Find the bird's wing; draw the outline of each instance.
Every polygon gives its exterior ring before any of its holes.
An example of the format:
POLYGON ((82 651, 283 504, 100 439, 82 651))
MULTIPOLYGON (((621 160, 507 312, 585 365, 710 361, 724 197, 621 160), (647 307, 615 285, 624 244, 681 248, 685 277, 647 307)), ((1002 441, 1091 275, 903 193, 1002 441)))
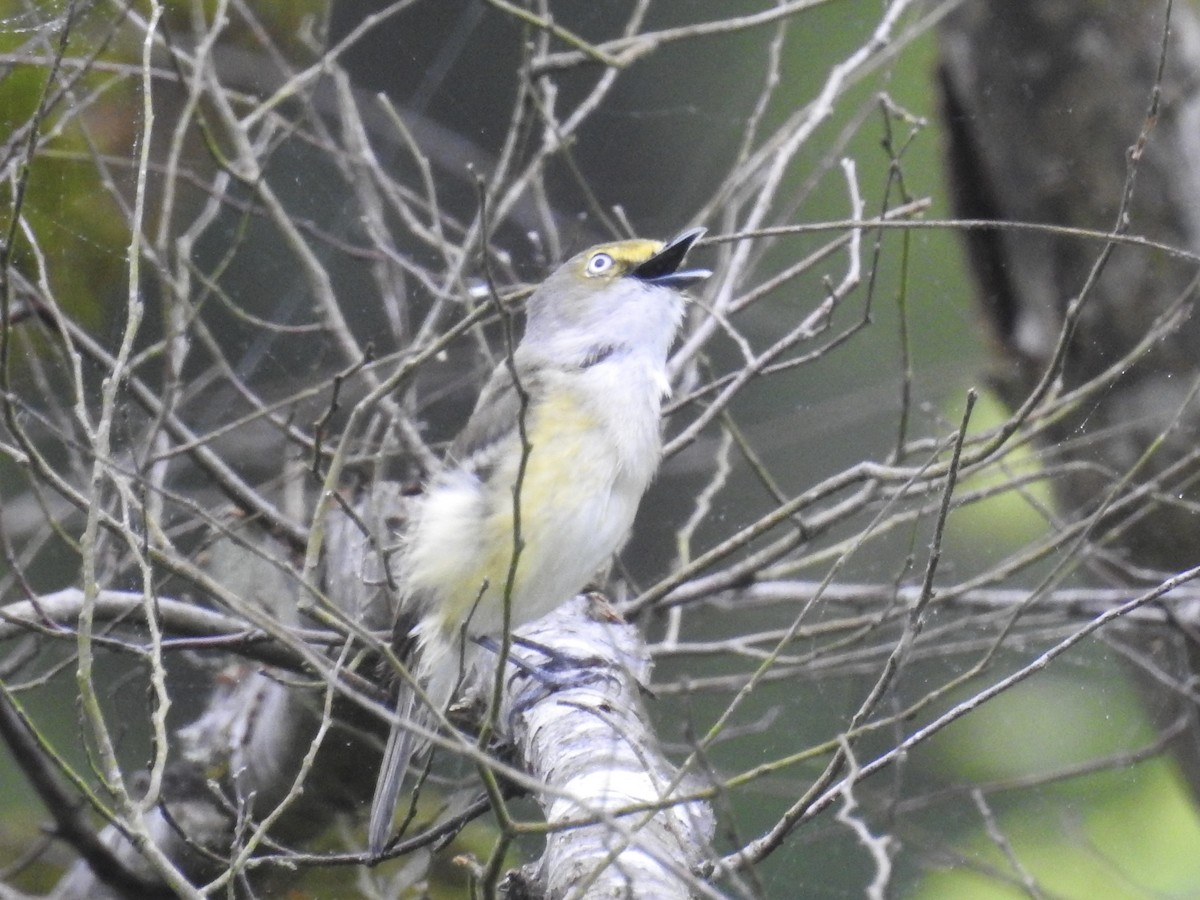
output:
MULTIPOLYGON (((485 480, 485 472, 494 466, 500 456, 516 437, 521 414, 522 400, 508 362, 502 362, 494 371, 482 391, 467 423, 451 445, 447 458, 449 463, 471 472, 485 480)), ((536 392, 536 375, 531 365, 518 358, 516 362, 517 381, 527 395, 536 392)))

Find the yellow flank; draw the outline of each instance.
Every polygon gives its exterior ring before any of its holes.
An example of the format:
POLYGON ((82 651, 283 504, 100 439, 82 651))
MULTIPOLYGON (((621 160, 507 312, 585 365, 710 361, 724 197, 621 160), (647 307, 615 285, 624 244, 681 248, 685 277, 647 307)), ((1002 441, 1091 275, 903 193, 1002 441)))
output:
MULTIPOLYGON (((559 572, 576 572, 582 563, 598 569, 606 559, 580 560, 593 547, 610 547, 607 532, 627 529, 637 504, 612 496, 618 465, 610 452, 602 423, 571 390, 560 387, 539 398, 527 426, 531 449, 521 482, 520 501, 522 550, 511 594, 513 608, 519 610, 516 625, 534 619, 565 600, 579 585, 560 581, 559 572)), ((469 559, 461 555, 455 577, 438 585, 442 598, 442 623, 453 629, 470 616, 470 634, 499 632, 503 619, 503 599, 514 550, 514 515, 512 486, 518 478, 517 451, 504 456, 513 463, 495 474, 480 510, 483 520, 474 531, 483 538, 469 559)))

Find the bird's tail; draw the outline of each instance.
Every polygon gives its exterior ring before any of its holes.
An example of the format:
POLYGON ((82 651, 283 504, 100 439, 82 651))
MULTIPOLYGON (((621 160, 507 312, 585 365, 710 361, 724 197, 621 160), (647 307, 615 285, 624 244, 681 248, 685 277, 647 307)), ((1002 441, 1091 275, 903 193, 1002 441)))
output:
POLYGON ((406 656, 412 675, 423 688, 424 700, 418 700, 416 691, 406 684, 400 684, 396 710, 396 722, 391 729, 376 784, 368 830, 368 847, 372 856, 378 856, 386 849, 399 796, 411 757, 425 746, 425 740, 417 736, 412 729, 412 724, 433 726, 439 714, 444 714, 462 676, 464 661, 453 651, 453 643, 438 629, 426 629, 419 625, 411 634, 417 638, 417 648, 406 656))
POLYGON ((403 723, 411 721, 415 703, 414 693, 401 686, 396 712, 398 721, 392 725, 375 788, 368 829, 368 848, 371 856, 379 856, 386 848, 390 835, 400 792, 415 744, 413 732, 403 723))

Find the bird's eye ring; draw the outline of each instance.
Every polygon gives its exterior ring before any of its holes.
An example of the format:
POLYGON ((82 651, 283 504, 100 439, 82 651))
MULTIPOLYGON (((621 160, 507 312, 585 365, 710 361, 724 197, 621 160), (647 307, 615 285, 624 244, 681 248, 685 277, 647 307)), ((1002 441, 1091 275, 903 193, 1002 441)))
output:
POLYGON ((614 260, 612 256, 607 253, 602 252, 598 252, 589 259, 586 266, 586 271, 589 276, 594 276, 603 274, 609 271, 614 265, 614 260))

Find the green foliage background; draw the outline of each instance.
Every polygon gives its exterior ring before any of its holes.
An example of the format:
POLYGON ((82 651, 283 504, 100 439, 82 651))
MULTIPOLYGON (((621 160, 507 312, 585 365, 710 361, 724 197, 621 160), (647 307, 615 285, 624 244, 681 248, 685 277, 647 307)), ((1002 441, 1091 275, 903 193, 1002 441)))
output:
MULTIPOLYGON (((1030 789, 985 790, 1003 842, 988 834, 984 816, 972 813, 969 785, 995 786, 1137 749, 1154 736, 1111 651, 1094 645, 975 712, 912 755, 903 776, 936 791, 947 785, 963 794, 952 817, 947 804, 896 812, 906 839, 897 856, 904 896, 927 899, 1025 897, 1025 878, 1064 898, 1144 898, 1200 894, 1200 820, 1170 761, 1157 758, 1030 789)), ((749 391, 737 409, 749 435, 791 490, 867 457, 881 458, 893 442, 904 362, 899 327, 904 319, 917 399, 915 429, 939 434, 958 421, 967 387, 985 385, 989 365, 957 236, 946 229, 885 233, 870 326, 851 343, 817 362, 749 391)), ((632 208, 636 223, 665 232, 685 225, 707 182, 733 145, 760 83, 768 29, 681 44, 629 72, 606 121, 607 134, 575 150, 581 170, 594 174, 600 197, 632 208), (674 196, 645 196, 646 181, 663 183, 662 170, 693 174, 664 189, 674 196), (630 142, 639 152, 626 159, 621 134, 644 128, 653 132, 630 142), (657 116, 626 105, 636 98, 657 116)), ((134 80, 103 68, 83 76, 77 93, 90 107, 50 139, 29 174, 24 216, 41 241, 53 291, 64 309, 103 335, 126 292, 128 234, 94 157, 129 160, 136 147, 141 100, 134 80)), ((875 76, 856 85, 805 152, 811 169, 794 172, 795 222, 840 221, 849 215, 844 184, 836 172, 836 157, 853 157, 869 204, 881 198, 889 169, 880 92, 910 115, 889 125, 903 152, 904 191, 932 198, 928 218, 947 218, 933 73, 937 58, 934 37, 928 32, 903 46, 875 76), (808 192, 802 184, 823 167, 834 171, 808 192)), ((860 45, 880 13, 878 0, 843 0, 819 5, 796 20, 785 45, 783 87, 766 116, 778 122, 811 99, 830 68, 860 45)), ((827 817, 769 860, 762 873, 767 896, 857 897, 872 870, 869 858, 850 832, 827 817)), ((1046 529, 1044 489, 1023 496, 1010 492, 952 514, 945 567, 951 573, 981 567, 1019 549, 1046 529)), ((774 686, 757 699, 756 709, 782 708, 784 728, 719 749, 717 762, 729 772, 751 767, 766 753, 797 745, 795 730, 828 731, 829 706, 839 709, 858 686, 835 683, 774 686)), ((10 133, 28 120, 45 89, 45 68, 13 61, 38 40, 38 29, 63 11, 10 0, 0 4, 0 120, 10 133)), ((0 865, 13 864, 36 839, 42 810, 0 750, 0 865)), ((317 2, 264 0, 253 5, 260 24, 286 53, 305 56, 323 11, 317 2)), ((732 797, 741 838, 770 823, 770 811, 756 814, 756 795, 794 794, 813 771, 797 770, 732 797)), ((653 25, 759 10, 762 3, 743 1, 654 4, 653 25)), ((68 682, 40 700, 48 737, 70 748, 75 726, 68 682)), ((768 338, 782 314, 813 298, 789 293, 757 307, 739 324, 752 339, 768 338)), ((747 473, 738 473, 721 500, 726 519, 746 522, 763 503, 747 473)), ((575 3, 555 3, 563 21, 591 38, 604 22, 575 3)), ((770 256, 773 264, 799 258, 829 237, 819 234, 782 241, 770 256)), ((896 564, 874 555, 847 568, 847 578, 888 580, 896 564)), ((113 11, 97 4, 75 39, 80 53, 113 11)), ((112 64, 135 61, 141 48, 116 40, 98 58, 112 64)), ((982 432, 1004 414, 987 395, 972 427, 982 432)), ((36 277, 35 260, 18 234, 13 257, 20 272, 36 277)), ((171 4, 170 27, 182 35, 194 13, 189 4, 171 4)), ((479 87, 458 82, 438 94, 450 106, 479 87)), ((50 872, 42 868, 21 877, 24 889, 46 888, 50 872)), ((0 457, 0 487, 7 495, 16 483, 12 463, 0 457)), ((665 740, 679 734, 680 720, 662 708, 665 740)), ((664 474, 670 484, 686 483, 686 458, 664 474)), ((47 579, 63 587, 76 577, 63 553, 64 569, 47 579)), ((252 53, 259 46, 252 35, 233 33, 230 40, 252 53)), ((668 679, 678 664, 664 661, 659 678, 668 679)), ((114 165, 108 177, 126 178, 127 165, 114 165)), ((6 210, 14 185, 0 185, 6 210)), ((62 110, 51 110, 45 130, 50 131, 62 110)), ((906 537, 918 554, 924 535, 906 537)))

